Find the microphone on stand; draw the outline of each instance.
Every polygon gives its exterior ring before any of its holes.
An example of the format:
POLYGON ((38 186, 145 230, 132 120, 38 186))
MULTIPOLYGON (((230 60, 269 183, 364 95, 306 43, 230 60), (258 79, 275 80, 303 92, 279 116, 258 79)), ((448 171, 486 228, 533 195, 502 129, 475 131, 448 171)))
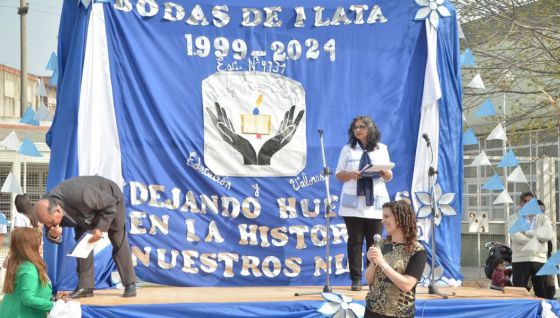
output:
POLYGON ((430 145, 430 141, 429 137, 427 133, 423 133, 422 136, 423 138, 426 142, 428 146, 430 145))
MULTIPOLYGON (((433 163, 433 151, 431 145, 431 143, 429 137, 427 133, 423 133, 422 136, 422 137, 426 142, 427 147, 430 149, 431 153, 431 160, 433 163)), ((438 173, 436 169, 431 166, 430 165, 428 173, 430 177, 438 173)))

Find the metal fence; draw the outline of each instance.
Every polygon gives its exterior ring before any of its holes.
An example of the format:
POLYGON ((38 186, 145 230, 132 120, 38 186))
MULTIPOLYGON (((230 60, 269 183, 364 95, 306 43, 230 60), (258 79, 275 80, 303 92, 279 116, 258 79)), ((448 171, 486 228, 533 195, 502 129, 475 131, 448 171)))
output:
MULTIPOLYGON (((46 183, 48 172, 48 162, 27 162, 19 155, 13 152, 9 153, 3 152, 2 156, 4 160, 9 159, 12 157, 13 161, 4 161, 0 162, 0 186, 4 184, 9 174, 14 173, 18 178, 23 190, 30 198, 33 203, 37 201, 45 192, 46 188, 46 183)), ((0 195, 0 213, 3 213, 10 224, 11 224, 12 215, 15 210, 14 201, 15 195, 10 193, 2 193, 0 195)), ((2 265, 8 253, 10 227, 8 227, 8 234, 3 236, 2 244, 0 244, 0 266, 2 265)), ((2 294, 2 290, 4 279, 4 269, 0 273, 0 294, 2 294)))
MULTIPOLYGON (((508 244, 507 239, 508 216, 513 214, 517 211, 520 193, 527 191, 536 192, 537 172, 537 163, 539 158, 547 156, 555 159, 556 171, 560 171, 560 130, 549 130, 507 134, 512 146, 506 147, 513 150, 529 183, 507 183, 507 189, 515 203, 508 205, 493 205, 493 202, 499 192, 481 190, 483 183, 496 173, 504 179, 514 169, 495 168, 497 164, 504 154, 504 146, 502 141, 479 139, 479 145, 465 146, 464 151, 464 201, 463 199, 461 270, 467 280, 485 279, 482 267, 489 253, 484 246, 485 242, 497 241, 508 244), (479 213, 486 212, 489 220, 489 233, 468 233, 468 215, 470 211, 479 213), (474 157, 479 154, 483 149, 492 163, 494 168, 487 166, 474 167, 468 166, 474 157)), ((551 219, 560 220, 559 206, 558 179, 556 174, 555 181, 556 202, 552 206, 553 211, 548 210, 549 216, 556 215, 551 219)), ((557 243, 560 224, 556 222, 557 243)))

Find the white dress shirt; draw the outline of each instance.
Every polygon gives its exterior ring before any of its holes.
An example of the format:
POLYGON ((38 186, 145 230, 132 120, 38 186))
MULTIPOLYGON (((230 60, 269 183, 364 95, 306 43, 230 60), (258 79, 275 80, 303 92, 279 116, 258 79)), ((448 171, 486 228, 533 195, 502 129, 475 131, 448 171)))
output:
MULTIPOLYGON (((357 180, 349 180, 343 184, 341 196, 339 200, 339 215, 349 217, 356 217, 376 219, 382 219, 382 205, 390 201, 387 189, 383 178, 373 178, 373 184, 374 202, 373 206, 366 206, 365 196, 358 196, 358 204, 356 208, 343 207, 340 203, 345 193, 356 195, 357 191, 357 180)), ((336 172, 337 173, 344 171, 350 172, 359 170, 360 159, 364 151, 358 143, 353 149, 348 143, 341 150, 336 172)), ((368 153, 372 164, 386 164, 391 162, 386 144, 378 143, 378 148, 368 153)))

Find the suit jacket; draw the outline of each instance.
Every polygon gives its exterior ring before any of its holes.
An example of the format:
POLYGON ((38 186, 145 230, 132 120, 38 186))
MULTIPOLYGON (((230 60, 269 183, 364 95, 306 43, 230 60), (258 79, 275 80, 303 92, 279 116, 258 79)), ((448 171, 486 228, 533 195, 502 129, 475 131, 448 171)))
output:
MULTIPOLYGON (((118 212, 117 205, 123 198, 123 194, 117 184, 110 180, 99 176, 82 176, 67 180, 58 185, 49 192, 47 196, 54 198, 64 209, 65 214, 60 226, 73 227, 80 227, 88 230, 97 229, 107 233, 113 220, 118 213, 124 213, 124 210, 118 212)), ((58 243, 62 240, 54 241, 49 238, 53 242, 58 243)))
POLYGON ((13 293, 4 295, 0 308, 0 316, 14 318, 27 318, 46 317, 53 306, 52 295, 52 290, 50 283, 45 286, 41 285, 37 268, 30 262, 26 261, 19 265, 15 280, 15 289, 13 293))

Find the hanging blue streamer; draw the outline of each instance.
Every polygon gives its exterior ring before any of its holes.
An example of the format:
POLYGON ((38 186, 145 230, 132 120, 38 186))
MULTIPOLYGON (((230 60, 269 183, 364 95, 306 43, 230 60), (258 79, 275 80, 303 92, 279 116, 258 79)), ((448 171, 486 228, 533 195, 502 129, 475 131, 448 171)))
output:
POLYGON ((31 106, 28 106, 24 112, 24 113, 20 120, 20 123, 38 126, 40 124, 38 120, 35 119, 36 114, 34 110, 33 110, 31 106))
POLYGON ((529 230, 529 226, 527 222, 521 217, 517 217, 519 218, 512 224, 508 230, 508 233, 512 234, 514 233, 521 232, 529 230))
POLYGON ((554 262, 554 264, 560 264, 560 251, 558 251, 550 257, 549 260, 550 261, 554 262))
POLYGON ((519 165, 519 163, 516 158, 515 153, 510 149, 504 156, 498 164, 497 167, 503 168, 506 167, 515 167, 519 165))
POLYGON ((46 69, 54 72, 54 71, 58 69, 58 65, 57 56, 55 52, 52 52, 50 57, 46 66, 46 69))
POLYGON ((493 191, 497 190, 501 191, 504 190, 504 186, 499 175, 495 174, 491 178, 486 181, 486 182, 482 187, 483 190, 493 190, 493 191))
POLYGON ((461 55, 460 60, 461 58, 461 66, 475 66, 475 62, 474 57, 470 48, 467 48, 461 55))
POLYGON ((58 82, 58 75, 59 73, 58 68, 54 70, 49 81, 49 85, 52 86, 57 86, 58 82))
POLYGON ((537 273, 536 275, 539 276, 552 275, 556 275, 560 274, 560 270, 559 270, 558 266, 550 262, 550 260, 546 262, 537 273))
POLYGON ((18 151, 18 153, 22 154, 23 155, 35 157, 42 157, 43 155, 38 150, 36 146, 29 138, 25 138, 20 147, 18 151))
POLYGON ((475 116, 480 118, 483 117, 492 116, 496 116, 497 114, 495 110, 495 108, 492 102, 488 97, 485 101, 475 113, 475 116))
POLYGON ((542 208, 539 205, 536 198, 532 198, 531 200, 523 205, 518 212, 520 216, 521 215, 531 215, 542 214, 543 212, 542 208))
POLYGON ((463 145, 474 145, 478 144, 478 140, 472 128, 469 128, 468 130, 463 133, 463 145))

